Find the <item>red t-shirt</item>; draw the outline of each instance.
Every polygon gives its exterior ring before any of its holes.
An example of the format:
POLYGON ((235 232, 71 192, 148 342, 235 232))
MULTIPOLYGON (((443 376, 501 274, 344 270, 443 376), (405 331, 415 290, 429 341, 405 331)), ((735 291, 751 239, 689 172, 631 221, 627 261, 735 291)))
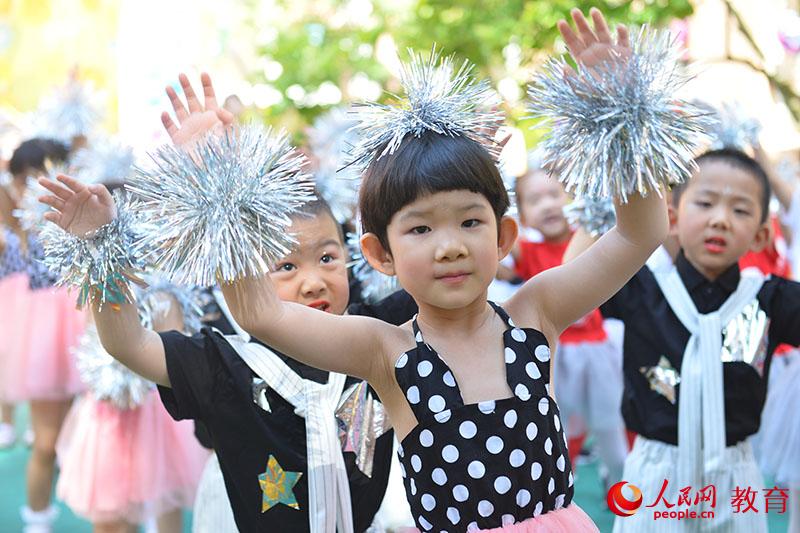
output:
MULTIPOLYGON (((520 255, 515 265, 517 275, 526 280, 543 271, 560 265, 563 261, 564 254, 569 243, 569 238, 565 241, 560 243, 519 241, 520 255)), ((573 344, 585 342, 599 342, 607 340, 607 335, 603 326, 603 320, 599 310, 595 309, 572 325, 563 332, 559 339, 562 344, 573 344)))

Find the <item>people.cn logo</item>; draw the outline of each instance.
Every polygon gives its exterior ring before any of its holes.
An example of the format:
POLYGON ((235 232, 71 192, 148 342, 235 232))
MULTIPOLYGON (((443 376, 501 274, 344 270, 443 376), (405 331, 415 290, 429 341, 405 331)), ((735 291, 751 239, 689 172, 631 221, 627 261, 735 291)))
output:
POLYGON ((618 516, 625 517, 634 515, 642 505, 643 499, 641 490, 636 486, 625 481, 622 481, 613 485, 608 492, 607 497, 607 503, 610 510, 618 516), (622 492, 624 487, 628 487, 632 493, 633 499, 628 499, 622 492))

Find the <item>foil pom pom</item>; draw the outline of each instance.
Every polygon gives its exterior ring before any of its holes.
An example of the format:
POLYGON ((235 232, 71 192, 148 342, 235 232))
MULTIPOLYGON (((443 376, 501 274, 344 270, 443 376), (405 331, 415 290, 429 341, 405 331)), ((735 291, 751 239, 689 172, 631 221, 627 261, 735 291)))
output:
POLYGON ((88 136, 100 118, 101 114, 97 106, 98 96, 90 86, 73 79, 63 86, 58 88, 41 102, 34 121, 37 126, 37 136, 56 139, 69 144, 75 136, 88 136))
POLYGON ((564 207, 564 214, 571 226, 577 225, 581 227, 594 238, 603 235, 616 225, 616 216, 612 199, 607 199, 583 197, 574 200, 564 207))
POLYGON ((79 150, 72 159, 72 164, 75 169, 76 177, 86 184, 101 183, 123 183, 131 173, 134 157, 132 148, 116 141, 111 139, 103 140, 93 140, 89 147, 79 150))
POLYGON ((494 141, 494 134, 502 122, 502 116, 497 110, 499 99, 487 80, 478 81, 472 76, 473 67, 466 59, 457 70, 452 56, 442 58, 435 46, 427 59, 409 49, 410 61, 401 65, 400 80, 407 97, 396 106, 373 103, 355 104, 354 113, 359 123, 355 130, 359 135, 360 141, 351 151, 349 163, 365 169, 374 160, 395 151, 407 135, 419 136, 426 131, 433 131, 441 135, 464 136, 482 144, 497 161, 501 147, 494 141))
POLYGON ((152 274, 144 277, 147 286, 141 287, 135 287, 135 294, 141 322, 145 328, 153 329, 154 322, 168 314, 171 309, 171 302, 160 297, 160 295, 168 295, 174 298, 181 310, 184 323, 182 333, 189 335, 199 332, 202 326, 201 321, 204 315, 202 294, 200 289, 196 287, 189 287, 176 285, 164 279, 152 274))
POLYGON ((741 107, 737 104, 725 103, 718 109, 708 106, 709 111, 712 115, 708 134, 711 140, 711 149, 731 148, 741 150, 754 147, 759 144, 758 138, 761 130, 761 124, 757 119, 745 115, 741 107))
POLYGON ((358 188, 360 184, 360 173, 352 166, 346 166, 346 160, 349 149, 356 144, 357 136, 353 130, 356 122, 345 109, 335 108, 316 119, 308 133, 308 144, 315 162, 314 178, 317 192, 328 203, 335 218, 341 224, 346 223, 354 216, 358 200, 358 188))
POLYGON ((661 187, 683 181, 689 177, 694 149, 703 136, 707 116, 694 105, 676 98, 675 94, 688 80, 679 67, 680 51, 667 31, 651 31, 644 27, 633 41, 630 56, 624 60, 607 62, 589 70, 580 68, 577 75, 566 75, 567 63, 562 59, 551 59, 535 78, 528 90, 531 115, 543 118, 553 128, 543 142, 546 170, 558 175, 568 190, 579 196, 619 198, 623 202, 634 192, 644 195, 659 191, 661 187))
POLYGON ((103 305, 108 303, 112 305, 131 301, 129 289, 129 280, 139 284, 143 283, 137 274, 144 270, 144 264, 137 255, 137 251, 134 246, 138 239, 135 217, 128 203, 121 194, 116 194, 115 199, 117 206, 117 218, 95 231, 93 235, 81 238, 68 233, 55 224, 46 224, 40 235, 44 250, 44 265, 57 276, 57 284, 79 288, 78 306, 82 307, 88 303, 103 305))
POLYGON ((88 325, 77 346, 72 351, 76 359, 76 366, 81 379, 89 388, 97 400, 112 402, 118 408, 123 410, 132 409, 142 404, 146 397, 154 386, 151 382, 137 375, 107 353, 101 344, 98 334, 94 325, 88 325))
POLYGON ((283 132, 273 135, 271 131, 254 125, 226 131, 223 135, 207 135, 190 153, 171 145, 164 146, 151 156, 154 164, 151 168, 136 168, 126 188, 135 195, 137 209, 146 222, 139 245, 158 270, 177 284, 208 286, 215 285, 219 279, 230 282, 244 276, 262 275, 268 271, 268 264, 286 255, 295 242, 285 229, 291 224, 290 215, 305 203, 313 199, 313 183, 301 169, 306 159, 289 144, 288 136, 283 132))
MULTIPOLYGON (((360 244, 361 233, 357 233, 348 233, 347 238, 347 247, 349 251, 351 259, 347 266, 350 268, 353 275, 360 284, 362 300, 368 303, 375 303, 401 289, 395 276, 388 276, 374 269, 367 261, 363 255, 360 244)), ((361 227, 360 220, 356 224, 359 228, 361 227)))

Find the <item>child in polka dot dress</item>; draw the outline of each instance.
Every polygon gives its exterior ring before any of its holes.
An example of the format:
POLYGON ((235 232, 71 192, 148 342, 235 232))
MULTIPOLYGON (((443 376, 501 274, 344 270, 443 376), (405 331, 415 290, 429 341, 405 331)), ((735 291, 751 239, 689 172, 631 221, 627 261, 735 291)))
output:
MULTIPOLYGON (((564 329, 614 294, 642 265, 667 234, 666 203, 655 194, 633 196, 617 209, 618 225, 579 258, 533 277, 503 306, 486 301, 487 289, 496 272, 499 260, 509 252, 517 236, 516 222, 505 214, 510 202, 483 133, 467 126, 453 133, 452 122, 433 122, 425 112, 441 102, 426 102, 453 72, 430 65, 416 65, 407 76, 430 76, 419 83, 427 92, 406 79, 410 103, 395 113, 414 115, 416 127, 386 134, 373 114, 367 117, 367 143, 384 134, 385 141, 364 157, 369 160, 361 186, 359 204, 363 227, 362 249, 373 268, 396 277, 420 308, 413 321, 397 327, 364 317, 331 315, 280 300, 269 277, 249 277, 222 289, 235 319, 253 336, 310 365, 368 379, 384 403, 401 444, 399 451, 407 496, 418 527, 424 531, 532 531, 565 532, 598 531, 595 525, 573 502, 573 481, 558 407, 551 396, 551 347, 564 329)), ((563 20, 559 27, 576 60, 589 66, 626 55, 628 33, 621 27, 615 45, 601 13, 593 9, 594 32, 578 10, 573 13, 577 34, 563 20)), ((485 116, 469 123, 486 126, 485 116)), ((392 114, 391 107, 377 110, 392 114)))

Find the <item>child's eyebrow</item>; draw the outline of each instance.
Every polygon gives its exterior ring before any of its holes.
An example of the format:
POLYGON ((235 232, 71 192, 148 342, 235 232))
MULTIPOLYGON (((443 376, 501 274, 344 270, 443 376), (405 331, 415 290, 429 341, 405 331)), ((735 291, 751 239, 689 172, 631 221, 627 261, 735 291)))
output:
MULTIPOLYGON (((422 210, 412 210, 405 213, 398 220, 404 220, 417 217, 421 218, 431 214, 434 212, 439 211, 439 208, 433 206, 433 208, 422 210)), ((459 212, 464 212, 469 211, 473 209, 478 209, 486 207, 481 203, 475 202, 464 206, 456 208, 455 211, 459 212)))
POLYGON ((755 204, 757 202, 752 199, 749 195, 743 194, 739 194, 735 191, 731 192, 720 192, 715 190, 709 189, 701 189, 697 191, 700 194, 706 194, 714 197, 727 196, 731 197, 735 201, 743 201, 755 204))
POLYGON ((328 246, 333 245, 340 247, 342 247, 342 245, 337 239, 329 238, 322 241, 320 241, 314 244, 313 248, 317 250, 328 246))

